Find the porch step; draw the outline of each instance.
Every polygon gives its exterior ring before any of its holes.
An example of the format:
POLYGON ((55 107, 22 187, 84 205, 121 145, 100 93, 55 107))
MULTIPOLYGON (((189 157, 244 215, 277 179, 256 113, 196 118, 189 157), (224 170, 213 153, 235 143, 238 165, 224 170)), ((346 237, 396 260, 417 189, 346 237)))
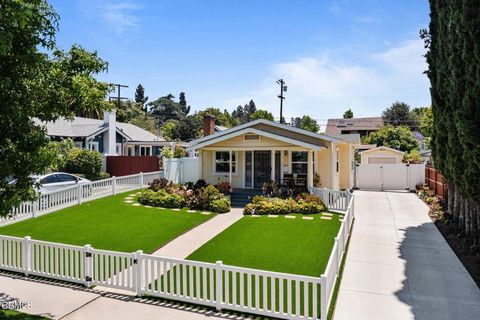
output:
POLYGON ((250 202, 253 197, 262 193, 260 189, 234 189, 231 194, 231 201, 232 207, 243 207, 250 202))

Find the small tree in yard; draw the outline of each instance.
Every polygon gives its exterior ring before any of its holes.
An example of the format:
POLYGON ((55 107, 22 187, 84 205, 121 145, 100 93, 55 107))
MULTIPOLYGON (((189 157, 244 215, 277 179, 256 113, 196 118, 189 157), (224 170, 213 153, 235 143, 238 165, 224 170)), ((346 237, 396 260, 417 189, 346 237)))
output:
POLYGON ((348 110, 344 112, 343 117, 345 119, 352 119, 354 117, 353 113, 351 109, 348 109, 348 110))
POLYGON ((100 153, 96 151, 76 148, 69 153, 65 162, 65 171, 75 174, 83 175, 88 179, 95 180, 99 179, 101 172, 102 161, 100 153))

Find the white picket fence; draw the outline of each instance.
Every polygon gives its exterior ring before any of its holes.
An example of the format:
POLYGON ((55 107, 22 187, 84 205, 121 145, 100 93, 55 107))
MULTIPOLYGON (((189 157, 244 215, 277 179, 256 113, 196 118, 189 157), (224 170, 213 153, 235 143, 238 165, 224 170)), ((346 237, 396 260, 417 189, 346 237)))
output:
POLYGON ((349 203, 353 196, 351 192, 347 190, 345 191, 334 191, 324 188, 315 188, 311 187, 309 191, 310 193, 318 196, 329 210, 342 212, 347 210, 349 203))
POLYGON ((226 265, 219 261, 214 264, 145 254, 141 251, 126 253, 94 249, 90 245, 76 246, 33 240, 29 237, 21 238, 0 235, 0 269, 20 272, 26 275, 35 275, 82 284, 88 287, 95 285, 131 291, 139 296, 146 295, 214 307, 218 310, 225 309, 286 319, 326 319, 345 248, 354 218, 354 197, 350 195, 348 204, 325 271, 320 277, 313 277, 237 267, 226 265))
POLYGON ((116 193, 146 187, 155 179, 163 177, 163 172, 157 171, 158 172, 141 173, 132 175, 110 178, 96 181, 86 184, 80 184, 46 193, 39 194, 37 200, 28 202, 21 203, 18 207, 12 209, 12 210, 6 217, 0 217, 0 226, 9 224, 49 213, 88 201, 116 194, 116 193))

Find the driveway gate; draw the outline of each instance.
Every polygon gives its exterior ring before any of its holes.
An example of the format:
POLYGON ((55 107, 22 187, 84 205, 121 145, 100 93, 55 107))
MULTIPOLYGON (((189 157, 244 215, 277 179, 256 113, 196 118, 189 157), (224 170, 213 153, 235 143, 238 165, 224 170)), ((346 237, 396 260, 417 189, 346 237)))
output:
POLYGON ((406 164, 402 163, 400 164, 361 164, 356 166, 356 187, 360 189, 373 190, 415 190, 415 186, 420 183, 424 183, 425 179, 425 164, 406 164))

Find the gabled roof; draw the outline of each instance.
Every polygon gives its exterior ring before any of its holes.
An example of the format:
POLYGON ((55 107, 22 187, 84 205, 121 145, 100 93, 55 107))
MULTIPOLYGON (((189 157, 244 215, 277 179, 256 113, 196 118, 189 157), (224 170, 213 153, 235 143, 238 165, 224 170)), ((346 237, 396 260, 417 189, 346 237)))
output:
POLYGON ((366 117, 364 118, 356 118, 346 119, 342 118, 338 119, 328 119, 326 128, 325 133, 331 135, 337 135, 342 133, 342 131, 354 131, 358 130, 363 131, 373 131, 381 129, 384 125, 382 117, 366 117))
POLYGON ((259 119, 234 127, 230 128, 226 130, 222 131, 194 140, 190 142, 190 146, 196 145, 202 142, 217 138, 222 136, 228 134, 248 128, 253 127, 260 124, 264 124, 270 126, 297 133, 331 142, 345 142, 344 140, 329 136, 324 134, 316 133, 298 128, 283 124, 278 123, 271 121, 263 119, 259 119))
MULTIPOLYGON (((39 125, 45 127, 49 136, 68 137, 75 138, 73 137, 85 138, 97 135, 107 130, 107 127, 103 120, 80 117, 74 117, 71 121, 64 118, 60 118, 53 122, 43 122, 36 118, 32 120, 39 125)), ((147 142, 160 141, 166 141, 161 137, 157 136, 135 125, 128 123, 116 122, 116 126, 117 132, 123 136, 129 141, 143 141, 147 142)))
POLYGON ((359 154, 367 153, 375 151, 385 151, 383 150, 394 152, 402 155, 406 153, 395 149, 384 146, 380 146, 378 147, 366 150, 359 152, 359 154))

